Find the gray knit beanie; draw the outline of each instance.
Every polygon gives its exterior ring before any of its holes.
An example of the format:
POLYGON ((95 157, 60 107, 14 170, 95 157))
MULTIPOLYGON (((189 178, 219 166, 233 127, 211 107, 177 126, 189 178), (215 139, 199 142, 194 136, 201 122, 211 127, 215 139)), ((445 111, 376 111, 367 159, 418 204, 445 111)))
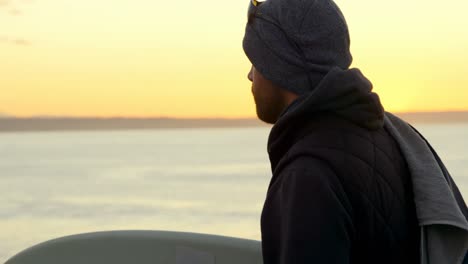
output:
POLYGON ((283 88, 300 95, 307 93, 313 90, 330 70, 335 67, 343 69, 348 69, 352 61, 352 57, 349 50, 350 42, 348 28, 344 16, 336 4, 331 0, 268 0, 259 4, 255 0, 251 1, 249 9, 249 17, 243 41, 243 47, 247 56, 256 69, 269 80, 283 88))

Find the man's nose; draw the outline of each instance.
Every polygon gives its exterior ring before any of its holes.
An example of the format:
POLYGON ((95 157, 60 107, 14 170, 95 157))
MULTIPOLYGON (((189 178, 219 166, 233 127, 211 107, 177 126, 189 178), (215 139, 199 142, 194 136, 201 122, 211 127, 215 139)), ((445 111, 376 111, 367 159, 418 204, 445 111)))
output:
POLYGON ((250 81, 253 82, 253 78, 252 74, 253 70, 253 66, 252 66, 248 74, 248 76, 247 76, 250 81))

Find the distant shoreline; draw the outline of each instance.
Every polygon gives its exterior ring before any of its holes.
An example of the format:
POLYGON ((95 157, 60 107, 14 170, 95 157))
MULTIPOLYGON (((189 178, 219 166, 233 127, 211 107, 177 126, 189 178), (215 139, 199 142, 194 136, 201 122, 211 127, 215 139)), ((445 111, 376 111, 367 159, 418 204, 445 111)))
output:
POLYGON ((183 119, 161 118, 76 118, 34 117, 32 118, 0 118, 0 132, 59 131, 78 131, 121 130, 139 130, 162 129, 178 129, 201 128, 218 128, 241 127, 258 127, 267 125, 256 119, 183 119))
MULTIPOLYGON (((108 130, 134 130, 157 129, 210 128, 250 127, 256 127, 266 126, 268 125, 254 118, 232 119, 224 119, 220 118, 214 119, 187 119, 165 118, 79 118, 57 117, 36 117, 28 118, 0 117, 0 132, 23 132, 46 131, 85 131, 108 130)), ((426 112, 422 113, 397 113, 395 114, 410 123, 468 123, 468 112, 426 112)))

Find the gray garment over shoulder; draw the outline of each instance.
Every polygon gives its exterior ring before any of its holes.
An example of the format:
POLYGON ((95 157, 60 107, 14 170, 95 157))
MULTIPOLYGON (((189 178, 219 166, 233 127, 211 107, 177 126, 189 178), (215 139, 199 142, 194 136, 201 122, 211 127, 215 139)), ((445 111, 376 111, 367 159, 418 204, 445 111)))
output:
POLYGON ((385 113, 385 126, 398 143, 410 170, 413 187, 414 198, 419 224, 421 228, 421 264, 462 264, 468 249, 468 226, 466 205, 450 175, 442 162, 430 145, 414 128, 399 118, 389 113, 385 113))

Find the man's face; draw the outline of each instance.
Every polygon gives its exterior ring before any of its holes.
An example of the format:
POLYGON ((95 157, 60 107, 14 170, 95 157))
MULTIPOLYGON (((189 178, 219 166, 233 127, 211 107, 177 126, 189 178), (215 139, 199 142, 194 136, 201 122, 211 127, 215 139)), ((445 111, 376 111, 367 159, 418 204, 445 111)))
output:
POLYGON ((288 105, 285 94, 285 91, 265 78, 265 77, 252 66, 247 78, 252 82, 252 91, 254 99, 256 106, 257 115, 259 119, 267 123, 273 124, 277 121, 279 117, 282 112, 288 105))

